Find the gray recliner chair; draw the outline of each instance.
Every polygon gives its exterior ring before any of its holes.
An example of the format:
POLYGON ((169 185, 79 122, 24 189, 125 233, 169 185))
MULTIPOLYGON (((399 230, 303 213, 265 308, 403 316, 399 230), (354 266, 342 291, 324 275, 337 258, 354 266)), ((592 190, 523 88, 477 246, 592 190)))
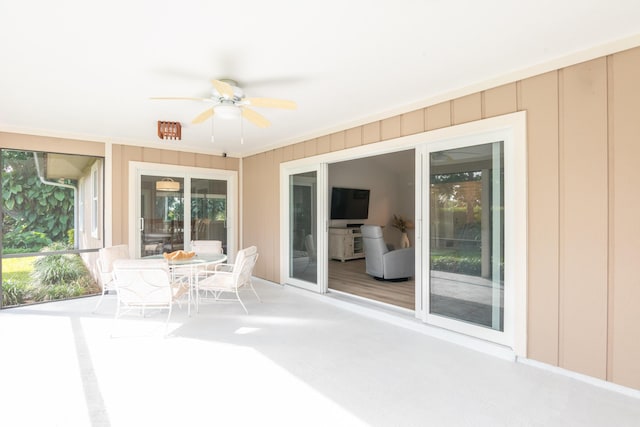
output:
POLYGON ((385 243, 383 237, 381 226, 363 225, 361 228, 365 253, 366 273, 379 280, 402 281, 414 276, 415 268, 415 253, 414 248, 409 248, 394 250, 390 250, 385 243))

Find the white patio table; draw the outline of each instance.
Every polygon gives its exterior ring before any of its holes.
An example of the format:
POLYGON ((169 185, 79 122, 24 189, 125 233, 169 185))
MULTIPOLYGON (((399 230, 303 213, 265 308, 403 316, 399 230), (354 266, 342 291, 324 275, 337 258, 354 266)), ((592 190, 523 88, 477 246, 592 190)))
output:
MULTIPOLYGON (((227 255, 223 254, 197 254, 189 259, 172 260, 168 260, 169 267, 172 275, 172 282, 181 277, 187 277, 189 289, 188 292, 188 314, 190 317, 192 298, 192 293, 197 291, 198 287, 199 273, 208 267, 212 265, 223 263, 227 260, 227 255)), ((142 258, 147 259, 163 259, 164 255, 150 255, 142 258)), ((197 297, 195 300, 197 305, 197 297)))

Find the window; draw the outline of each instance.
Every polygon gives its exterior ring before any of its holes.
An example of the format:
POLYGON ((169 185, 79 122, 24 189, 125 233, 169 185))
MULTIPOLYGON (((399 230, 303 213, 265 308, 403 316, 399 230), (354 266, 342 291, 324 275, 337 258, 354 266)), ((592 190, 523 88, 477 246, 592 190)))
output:
POLYGON ((0 307, 5 307, 97 293, 99 289, 93 281, 88 266, 90 252, 96 252, 103 243, 91 236, 103 234, 98 230, 102 223, 100 180, 102 172, 102 158, 89 156, 4 149, 0 149, 0 162, 3 188, 1 242, 2 249, 0 307))

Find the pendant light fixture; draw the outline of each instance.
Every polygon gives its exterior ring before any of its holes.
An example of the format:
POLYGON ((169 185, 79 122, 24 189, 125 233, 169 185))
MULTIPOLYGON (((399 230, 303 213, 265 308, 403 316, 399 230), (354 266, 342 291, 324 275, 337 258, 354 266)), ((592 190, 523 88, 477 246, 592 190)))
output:
POLYGON ((156 181, 156 190, 158 191, 171 192, 176 192, 180 190, 180 182, 174 181, 173 179, 169 178, 163 178, 162 180, 156 181))

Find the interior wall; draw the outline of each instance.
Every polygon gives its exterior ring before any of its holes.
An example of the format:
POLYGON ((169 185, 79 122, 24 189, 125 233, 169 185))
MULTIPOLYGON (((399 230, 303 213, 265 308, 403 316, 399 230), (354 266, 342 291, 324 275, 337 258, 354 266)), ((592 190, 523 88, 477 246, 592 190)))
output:
POLYGON ((407 113, 259 154, 243 159, 244 245, 256 243, 261 250, 257 276, 279 283, 279 248, 278 175, 280 162, 312 156, 518 111, 527 111, 528 165, 528 358, 640 390, 640 285, 635 267, 640 238, 636 212, 640 207, 640 196, 636 190, 640 183, 640 175, 634 170, 640 150, 637 141, 640 125, 637 115, 640 110, 640 47, 490 89, 407 113))
MULTIPOLYGON (((396 248, 400 247, 401 234, 399 230, 392 227, 392 219, 394 214, 407 219, 413 219, 415 214, 414 205, 414 187, 407 185, 406 170, 413 171, 414 161, 414 155, 404 156, 408 164, 399 164, 395 161, 388 163, 392 166, 385 166, 385 158, 394 157, 394 153, 368 158, 351 160, 328 165, 328 180, 329 188, 338 187, 366 189, 370 189, 369 217, 365 220, 331 220, 331 226, 344 226, 348 223, 363 223, 382 226, 385 242, 393 244, 396 248), (371 168, 371 162, 375 162, 376 166, 371 168)), ((413 238, 413 230, 409 230, 410 242, 416 242, 413 238)))

